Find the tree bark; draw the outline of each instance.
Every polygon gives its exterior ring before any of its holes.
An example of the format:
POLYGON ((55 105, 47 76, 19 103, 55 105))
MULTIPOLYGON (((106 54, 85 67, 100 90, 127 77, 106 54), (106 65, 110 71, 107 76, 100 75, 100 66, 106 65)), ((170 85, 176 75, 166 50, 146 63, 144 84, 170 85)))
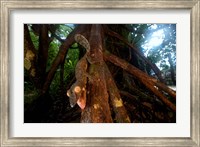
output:
POLYGON ((46 68, 48 57, 48 50, 50 42, 48 34, 48 26, 45 24, 41 24, 43 25, 39 25, 39 42, 38 59, 37 63, 38 67, 37 65, 38 76, 37 76, 39 79, 41 85, 40 86, 41 89, 43 84, 44 84, 46 76, 46 68))
POLYGON ((87 123, 91 122, 96 123, 109 123, 113 122, 112 120, 110 107, 109 104, 107 89, 104 72, 104 68, 101 64, 97 63, 91 65, 89 71, 91 80, 89 80, 87 93, 87 101, 85 109, 82 111, 81 120, 82 123, 87 123))
POLYGON ((111 103, 111 107, 113 110, 115 114, 115 121, 118 123, 129 123, 131 122, 129 117, 125 108, 122 100, 118 89, 109 70, 106 64, 105 66, 104 64, 105 68, 106 82, 107 86, 107 90, 109 94, 109 98, 111 102, 109 103, 111 103))
MULTIPOLYGON (((118 66, 119 66, 125 70, 132 74, 140 81, 151 91, 162 101, 170 108, 174 111, 176 111, 176 106, 165 97, 162 93, 157 90, 155 86, 156 84, 154 83, 160 83, 157 80, 152 77, 149 76, 145 73, 141 71, 132 65, 121 59, 116 56, 113 55, 107 51, 105 52, 104 53, 104 58, 109 61, 118 66)), ((169 89, 166 85, 165 88, 165 89, 169 89)), ((163 85, 164 87, 164 84, 163 85)))
POLYGON ((104 26, 105 32, 109 35, 117 38, 123 42, 129 47, 134 50, 137 55, 140 55, 138 56, 149 65, 155 73, 160 81, 164 83, 164 79, 162 78, 161 73, 157 66, 154 64, 153 64, 146 59, 144 55, 142 55, 140 51, 130 43, 121 36, 115 32, 112 31, 106 27, 105 28, 105 24, 104 26))
POLYGON ((109 123, 113 122, 111 115, 111 111, 110 109, 107 90, 104 67, 103 65, 105 64, 103 60, 103 56, 102 52, 103 50, 102 45, 103 47, 102 40, 102 32, 101 25, 95 24, 96 25, 92 25, 90 39, 89 38, 90 48, 87 54, 87 59, 90 65, 89 70, 90 77, 87 89, 87 99, 86 108, 83 110, 81 118, 81 122, 94 122, 103 123, 101 122, 109 123))

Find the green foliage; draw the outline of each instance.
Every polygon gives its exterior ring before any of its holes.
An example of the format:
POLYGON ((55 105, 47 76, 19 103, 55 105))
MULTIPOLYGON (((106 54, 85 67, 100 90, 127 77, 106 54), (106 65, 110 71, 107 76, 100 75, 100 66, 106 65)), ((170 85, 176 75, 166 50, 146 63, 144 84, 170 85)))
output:
MULTIPOLYGON (((174 24, 131 24, 133 25, 128 25, 129 30, 131 30, 128 37, 129 41, 146 56, 149 61, 157 65, 164 74, 167 73, 172 72, 170 71, 173 67, 175 73, 176 73, 175 68, 176 70, 176 25, 174 24), (171 57, 170 62, 169 60, 169 56, 171 57), (172 66, 172 68, 169 67, 172 66)), ((151 71, 150 67, 146 66, 145 65, 146 71, 150 74, 154 74, 151 71)), ((139 66, 144 66, 143 64, 139 63, 139 59, 137 59, 139 66)))
MULTIPOLYGON (((74 72, 75 67, 78 57, 78 51, 75 49, 69 49, 66 58, 64 66, 64 80, 69 77, 70 74, 74 72)), ((49 48, 48 57, 47 69, 45 70, 48 72, 50 70, 51 66, 59 51, 59 48, 61 44, 57 39, 54 39, 50 44, 49 48)), ((66 39, 66 38, 70 33, 72 30, 72 28, 65 24, 61 25, 57 25, 56 28, 56 35, 62 39, 66 39)), ((55 91, 59 88, 60 82, 60 68, 58 68, 55 75, 50 87, 53 91, 55 91)), ((71 46, 74 48, 78 47, 77 43, 76 43, 71 46)))
POLYGON ((77 64, 79 57, 79 49, 69 49, 66 59, 65 66, 64 64, 65 71, 63 72, 65 72, 64 76, 64 80, 67 80, 68 76, 69 78, 71 74, 74 73, 76 64, 77 64))
POLYGON ((58 94, 58 91, 60 87, 59 88, 60 82, 60 75, 59 71, 61 70, 57 70, 57 72, 55 74, 50 86, 50 93, 54 95, 54 96, 58 94))
POLYGON ((34 46, 37 51, 39 47, 39 36, 35 35, 30 26, 29 27, 30 32, 29 30, 30 34, 30 36, 34 46))
POLYGON ((61 44, 58 40, 55 39, 50 43, 48 53, 48 58, 46 72, 48 72, 51 67, 51 66, 59 51, 59 48, 61 44))
POLYGON ((36 98, 37 100, 38 95, 39 97, 39 93, 38 91, 35 87, 32 82, 28 81, 25 81, 24 84, 24 106, 25 112, 26 110, 32 103, 36 98))
MULTIPOLYGON (((75 42, 72 46, 73 49, 69 49, 65 60, 64 69, 64 81, 68 79, 70 76, 70 75, 74 73, 75 67, 79 57, 79 53, 78 44, 76 43, 75 42)), ((46 71, 47 72, 49 71, 51 67, 53 62, 57 56, 59 51, 59 48, 61 44, 61 42, 55 38, 50 42, 48 50, 48 57, 46 71)), ((26 88, 24 90, 26 94, 25 97, 25 106, 27 103, 27 105, 33 101, 35 96, 37 96, 37 89, 34 89, 34 85, 26 78, 24 87, 26 88)), ((62 39, 63 40, 70 34, 73 29, 73 25, 63 24, 55 24, 53 27, 55 30, 56 35, 62 39)), ((57 70, 50 86, 50 91, 56 92, 59 88, 60 84, 60 68, 57 69, 57 70)), ((38 50, 39 46, 39 39, 38 32, 34 32, 32 29, 32 25, 30 23, 28 26, 30 34, 30 36, 36 50, 38 50)), ((51 37, 51 32, 49 32, 49 37, 51 37)))
MULTIPOLYGON (((76 49, 69 49, 68 52, 67 56, 65 60, 64 69, 64 81, 68 81, 68 77, 69 79, 73 73, 74 73, 76 64, 77 64, 79 56, 79 50, 78 48, 76 49)), ((57 89, 58 91, 60 87, 59 88, 60 84, 60 70, 62 69, 58 68, 60 69, 57 69, 56 73, 52 82, 50 88, 51 91, 56 93, 57 89)))
POLYGON ((58 29, 56 31, 56 35, 57 35, 62 39, 66 39, 66 37, 70 34, 73 29, 66 24, 62 24, 64 25, 58 25, 58 29))
POLYGON ((145 41, 147 37, 149 34, 147 32, 149 29, 149 25, 147 24, 134 24, 132 25, 131 25, 133 32, 132 30, 131 35, 132 41, 131 41, 137 48, 141 48, 141 46, 145 41))

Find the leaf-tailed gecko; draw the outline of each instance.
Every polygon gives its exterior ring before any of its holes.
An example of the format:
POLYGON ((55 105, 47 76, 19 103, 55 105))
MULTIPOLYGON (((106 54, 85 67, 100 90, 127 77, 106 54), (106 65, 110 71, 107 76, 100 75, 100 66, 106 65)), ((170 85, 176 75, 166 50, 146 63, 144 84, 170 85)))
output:
POLYGON ((87 77, 89 77, 88 73, 87 72, 88 65, 87 54, 90 50, 90 45, 88 41, 84 36, 80 34, 76 34, 74 38, 76 39, 74 40, 85 48, 87 52, 86 53, 78 62, 75 68, 75 72, 76 82, 71 86, 69 90, 67 90, 67 95, 69 98, 71 108, 72 107, 74 107, 76 103, 78 104, 81 109, 84 109, 86 105, 86 91, 87 77))

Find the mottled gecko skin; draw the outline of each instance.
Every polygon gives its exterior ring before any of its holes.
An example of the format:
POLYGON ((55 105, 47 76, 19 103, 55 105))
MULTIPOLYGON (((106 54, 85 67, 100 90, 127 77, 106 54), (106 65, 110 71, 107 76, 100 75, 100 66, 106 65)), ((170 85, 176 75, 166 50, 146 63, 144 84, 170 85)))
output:
MULTIPOLYGON (((98 44, 93 44, 94 48, 91 48, 91 46, 89 42, 84 36, 80 34, 76 34, 74 38, 75 38, 75 41, 85 48, 87 52, 86 51, 86 55, 87 61, 91 64, 101 63, 103 61, 103 57, 102 59, 103 56, 99 56, 99 54, 102 54, 102 47, 99 47, 98 44), (97 49, 94 47, 98 47, 98 49, 97 49)), ((95 36, 91 39, 94 40, 93 42, 97 41, 95 40, 95 36)))
MULTIPOLYGON (((101 55, 99 59, 99 53, 95 53, 95 51, 100 51, 102 54, 102 50, 101 49, 97 50, 96 49, 92 50, 89 42, 84 36, 80 34, 76 34, 74 37, 75 41, 85 48, 86 49, 86 53, 83 58, 80 59, 77 64, 75 69, 75 73, 76 81, 67 92, 67 95, 69 98, 70 103, 71 107, 74 107, 76 103, 78 104, 81 109, 84 109, 86 105, 86 92, 87 76, 91 80, 90 76, 87 72, 88 65, 88 61, 91 64, 100 63, 103 59, 101 55)), ((93 39, 95 39, 94 37, 93 39)), ((95 46, 97 46, 96 44, 95 46)))
MULTIPOLYGON (((86 73, 88 65, 86 57, 86 55, 80 59, 77 64, 75 69, 75 73, 76 81, 70 88, 67 92, 67 96, 69 97, 70 105, 72 107, 74 107, 76 104, 77 103, 81 109, 84 109, 86 104, 86 89, 87 77, 87 73, 86 73)), ((87 51, 87 53, 90 49, 90 46, 88 41, 84 36, 80 34, 76 34, 74 38, 75 38, 75 41, 84 47, 87 51)))
POLYGON ((87 76, 87 72, 86 74, 88 64, 87 61, 86 57, 85 56, 81 58, 78 62, 75 69, 75 73, 76 81, 67 92, 67 96, 69 97, 70 105, 72 107, 74 107, 76 103, 78 104, 81 109, 84 109, 86 104, 86 90, 87 76))
POLYGON ((90 45, 88 41, 84 36, 80 34, 76 34, 74 38, 75 38, 75 41, 85 48, 88 53, 90 50, 90 45))

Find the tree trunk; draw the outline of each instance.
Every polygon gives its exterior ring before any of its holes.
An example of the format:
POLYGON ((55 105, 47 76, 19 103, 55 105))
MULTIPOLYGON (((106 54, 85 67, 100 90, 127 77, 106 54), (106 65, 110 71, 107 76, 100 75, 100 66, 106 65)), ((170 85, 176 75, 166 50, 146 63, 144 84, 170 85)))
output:
POLYGON ((50 42, 48 34, 48 26, 43 24, 41 26, 40 24, 39 31, 39 42, 38 59, 37 63, 38 67, 37 65, 38 76, 37 77, 39 78, 40 84, 40 89, 41 89, 45 81, 46 77, 46 68, 48 57, 48 50, 50 42))
POLYGON ((110 109, 108 97, 106 81, 105 76, 105 70, 103 65, 105 64, 103 60, 103 53, 102 55, 103 50, 102 45, 103 47, 102 40, 102 34, 101 25, 92 25, 90 38, 89 43, 90 45, 90 49, 87 54, 87 59, 90 64, 89 71, 90 77, 88 85, 87 96, 87 101, 86 108, 83 110, 81 118, 81 122, 96 122, 100 123, 105 122, 109 123, 113 122, 110 109))

